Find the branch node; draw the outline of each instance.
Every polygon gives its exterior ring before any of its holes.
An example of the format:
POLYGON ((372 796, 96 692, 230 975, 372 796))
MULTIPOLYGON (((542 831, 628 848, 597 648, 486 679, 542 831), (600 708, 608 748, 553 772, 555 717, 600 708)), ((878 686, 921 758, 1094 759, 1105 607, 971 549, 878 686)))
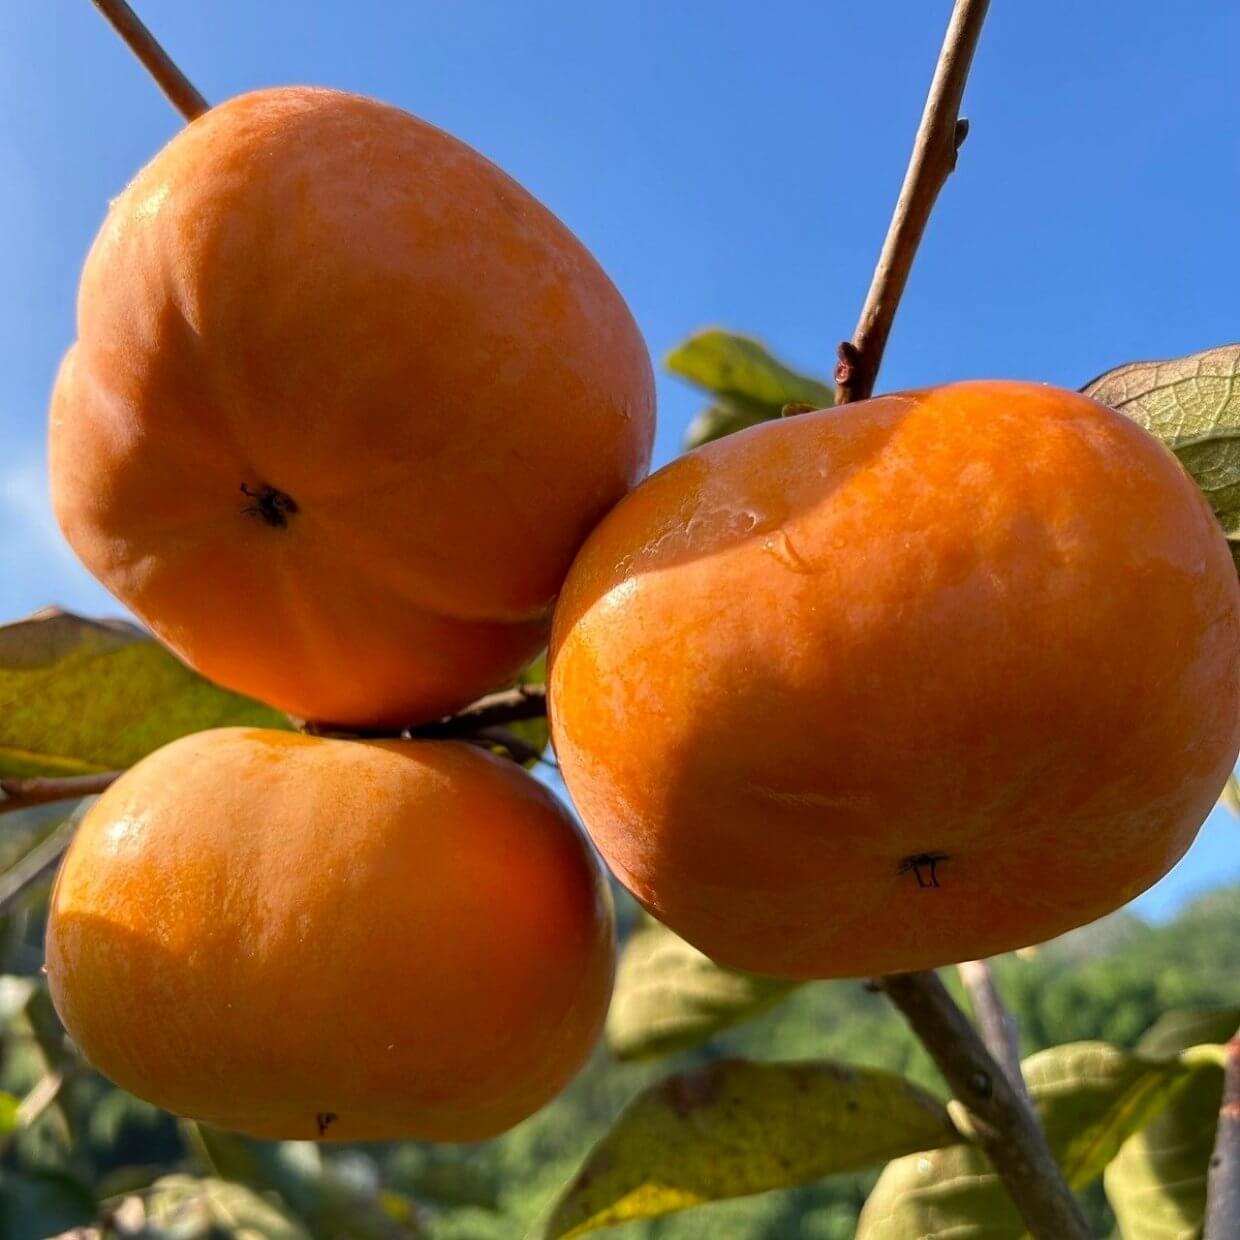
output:
POLYGON ((993 1165, 1034 1240, 1089 1240, 1090 1233, 1078 1206, 1052 1154, 1032 1108, 1026 1105, 934 972, 892 974, 882 978, 882 986, 928 1052, 959 1102, 967 1100, 972 1134, 993 1165))
POLYGON ((956 165, 956 155, 968 132, 968 121, 958 116, 966 80, 990 0, 956 0, 892 218, 850 346, 854 355, 846 358, 842 350, 836 373, 836 405, 865 399, 872 394, 890 331, 922 236, 939 192, 956 165))
POLYGON ((851 341, 843 340, 837 347, 837 363, 834 373, 835 382, 840 386, 846 386, 853 382, 855 373, 861 359, 858 351, 851 341))

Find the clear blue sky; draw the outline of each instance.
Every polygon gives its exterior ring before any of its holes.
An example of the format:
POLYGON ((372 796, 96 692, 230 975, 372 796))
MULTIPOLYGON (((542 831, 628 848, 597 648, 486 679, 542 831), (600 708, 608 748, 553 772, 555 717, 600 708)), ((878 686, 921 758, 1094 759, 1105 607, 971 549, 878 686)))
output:
MULTIPOLYGON (((597 255, 630 301, 656 358, 695 327, 719 322, 757 335, 802 368, 828 370, 836 340, 850 332, 890 212, 947 14, 949 0, 780 0, 765 4, 695 0, 262 0, 137 0, 140 12, 211 101, 270 83, 312 82, 350 88, 395 102, 458 135, 494 159, 560 215, 597 255)), ((931 225, 895 329, 881 387, 896 388, 962 377, 1015 376, 1075 386, 1111 365, 1138 357, 1174 355, 1239 338, 1240 115, 1234 90, 1240 11, 1234 0, 1097 4, 1073 0, 995 0, 965 101, 973 130, 931 225)), ((119 609, 62 548, 46 504, 43 439, 46 397, 58 358, 71 339, 77 271, 109 199, 176 130, 180 121, 86 0, 2 0, 0 17, 0 619, 52 602, 97 615, 119 609)), ((1240 878, 1240 826, 1217 812, 1188 859, 1139 906, 1154 915, 1215 881, 1240 878)), ((699 399, 673 380, 660 379, 659 462, 673 454, 699 399)))

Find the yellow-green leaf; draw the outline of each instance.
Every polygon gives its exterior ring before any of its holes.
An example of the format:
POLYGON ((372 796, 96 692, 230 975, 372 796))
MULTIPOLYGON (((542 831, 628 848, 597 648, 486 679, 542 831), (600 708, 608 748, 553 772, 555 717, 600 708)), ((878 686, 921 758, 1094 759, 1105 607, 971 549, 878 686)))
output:
POLYGON ((89 773, 127 767, 149 752, 182 735, 216 726, 237 725, 288 728, 288 719, 275 710, 219 688, 194 673, 150 637, 126 622, 102 622, 51 609, 21 621, 0 626, 0 775, 19 776, 89 773))
POLYGON ((1235 816, 1240 817, 1240 781, 1234 771, 1229 776, 1220 797, 1220 804, 1235 816))
POLYGON ((1104 1173, 1104 1186, 1125 1240, 1199 1240, 1203 1226, 1208 1165, 1213 1146, 1223 1083, 1222 1067, 1190 1052, 1196 1044, 1224 1042, 1240 1025, 1240 1007, 1173 1011, 1164 1014, 1140 1041, 1139 1050, 1162 1056, 1183 1051, 1196 1064, 1189 1078, 1164 1109, 1151 1123, 1128 1139, 1104 1173))
POLYGON ((422 1234, 411 1202, 393 1192, 378 1193, 339 1175, 322 1157, 320 1146, 308 1141, 260 1141, 200 1123, 185 1121, 181 1126, 188 1146, 217 1178, 259 1190, 274 1190, 315 1235, 331 1236, 335 1240, 397 1240, 422 1234))
POLYGON ((1132 418, 1168 445, 1204 492, 1231 543, 1234 557, 1240 562, 1240 345, 1226 345, 1177 359, 1130 363, 1105 373, 1085 386, 1083 392, 1132 418))
POLYGON ((828 1063, 755 1063, 731 1059, 673 1076, 634 1099, 533 1233, 541 1240, 575 1237, 622 1222, 662 1215, 708 1202, 801 1184, 827 1175, 860 1169, 912 1150, 938 1147, 959 1139, 941 1102, 896 1074, 828 1063))
POLYGON ((760 410, 743 410, 716 404, 708 406, 696 415, 686 431, 684 443, 690 449, 748 428, 777 416, 777 411, 765 407, 760 410))
MULTIPOLYGON (((1151 1058, 1094 1041, 1052 1047, 1025 1060, 1024 1074, 1051 1147, 1071 1188, 1080 1189, 1096 1179, 1127 1137, 1143 1128, 1167 1103, 1190 1070, 1177 1059, 1151 1058)), ((861 1214, 856 1240, 1018 1240, 1026 1234, 1021 1219, 985 1155, 975 1147, 962 1145, 896 1159, 884 1169, 861 1214)))
POLYGON ((693 447, 754 424, 780 416, 783 406, 791 404, 823 408, 833 404, 833 390, 820 380, 798 373, 771 355, 759 341, 712 327, 697 333, 667 354, 664 362, 668 370, 710 393, 714 404, 694 421, 686 438, 686 446, 693 447))
POLYGON ((243 1185, 213 1178, 174 1174, 158 1179, 145 1194, 146 1223, 162 1234, 204 1238, 222 1233, 239 1240, 310 1240, 312 1234, 272 1198, 262 1196, 243 1185))
POLYGON ((803 983, 742 973, 721 967, 654 919, 645 918, 629 938, 619 962, 615 989, 607 1021, 606 1037, 610 1049, 621 1060, 648 1059, 699 1044, 718 1032, 769 1009, 803 983))

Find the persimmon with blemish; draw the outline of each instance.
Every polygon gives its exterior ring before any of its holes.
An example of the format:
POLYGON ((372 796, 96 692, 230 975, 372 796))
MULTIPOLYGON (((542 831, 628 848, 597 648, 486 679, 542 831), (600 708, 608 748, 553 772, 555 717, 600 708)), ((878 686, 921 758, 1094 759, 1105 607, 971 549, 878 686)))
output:
POLYGON ((1162 877, 1188 848, 1232 768, 1240 741, 1240 586, 1226 540, 1199 490, 1165 446, 1123 416, 1075 393, 1027 383, 975 382, 895 395, 764 424, 691 452, 651 477, 611 511, 576 559, 556 612, 551 655, 551 728, 564 779, 591 835, 618 878, 660 919, 719 962, 760 973, 809 978, 881 974, 988 956, 1049 938, 1120 907, 1162 877))

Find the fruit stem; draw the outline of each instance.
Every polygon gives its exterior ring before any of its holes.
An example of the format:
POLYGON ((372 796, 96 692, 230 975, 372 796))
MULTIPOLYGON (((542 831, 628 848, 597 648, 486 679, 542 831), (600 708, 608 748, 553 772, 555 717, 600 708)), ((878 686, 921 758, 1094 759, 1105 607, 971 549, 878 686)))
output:
POLYGON ((1224 1085, 1216 1138, 1209 1166, 1207 1185, 1207 1203, 1203 1240, 1229 1240, 1240 1235, 1240 1030, 1225 1047, 1224 1064, 1224 1085))
POLYGON ((934 971, 887 975, 876 982, 901 1012, 956 1096, 969 1112, 968 1134, 989 1158, 1021 1216, 1030 1235, 1037 1240, 1090 1240, 1090 1233, 1081 1211, 1053 1156, 1032 1107, 1026 1104, 934 971))
POLYGON ((125 0, 91 0, 142 64, 169 100, 188 122, 209 110, 209 105, 125 0))
POLYGON ((969 70, 990 0, 956 0, 893 215, 853 337, 839 344, 835 400, 839 405, 871 396, 891 328, 918 247, 939 192, 956 165, 958 151, 968 133, 968 122, 958 115, 969 70))

